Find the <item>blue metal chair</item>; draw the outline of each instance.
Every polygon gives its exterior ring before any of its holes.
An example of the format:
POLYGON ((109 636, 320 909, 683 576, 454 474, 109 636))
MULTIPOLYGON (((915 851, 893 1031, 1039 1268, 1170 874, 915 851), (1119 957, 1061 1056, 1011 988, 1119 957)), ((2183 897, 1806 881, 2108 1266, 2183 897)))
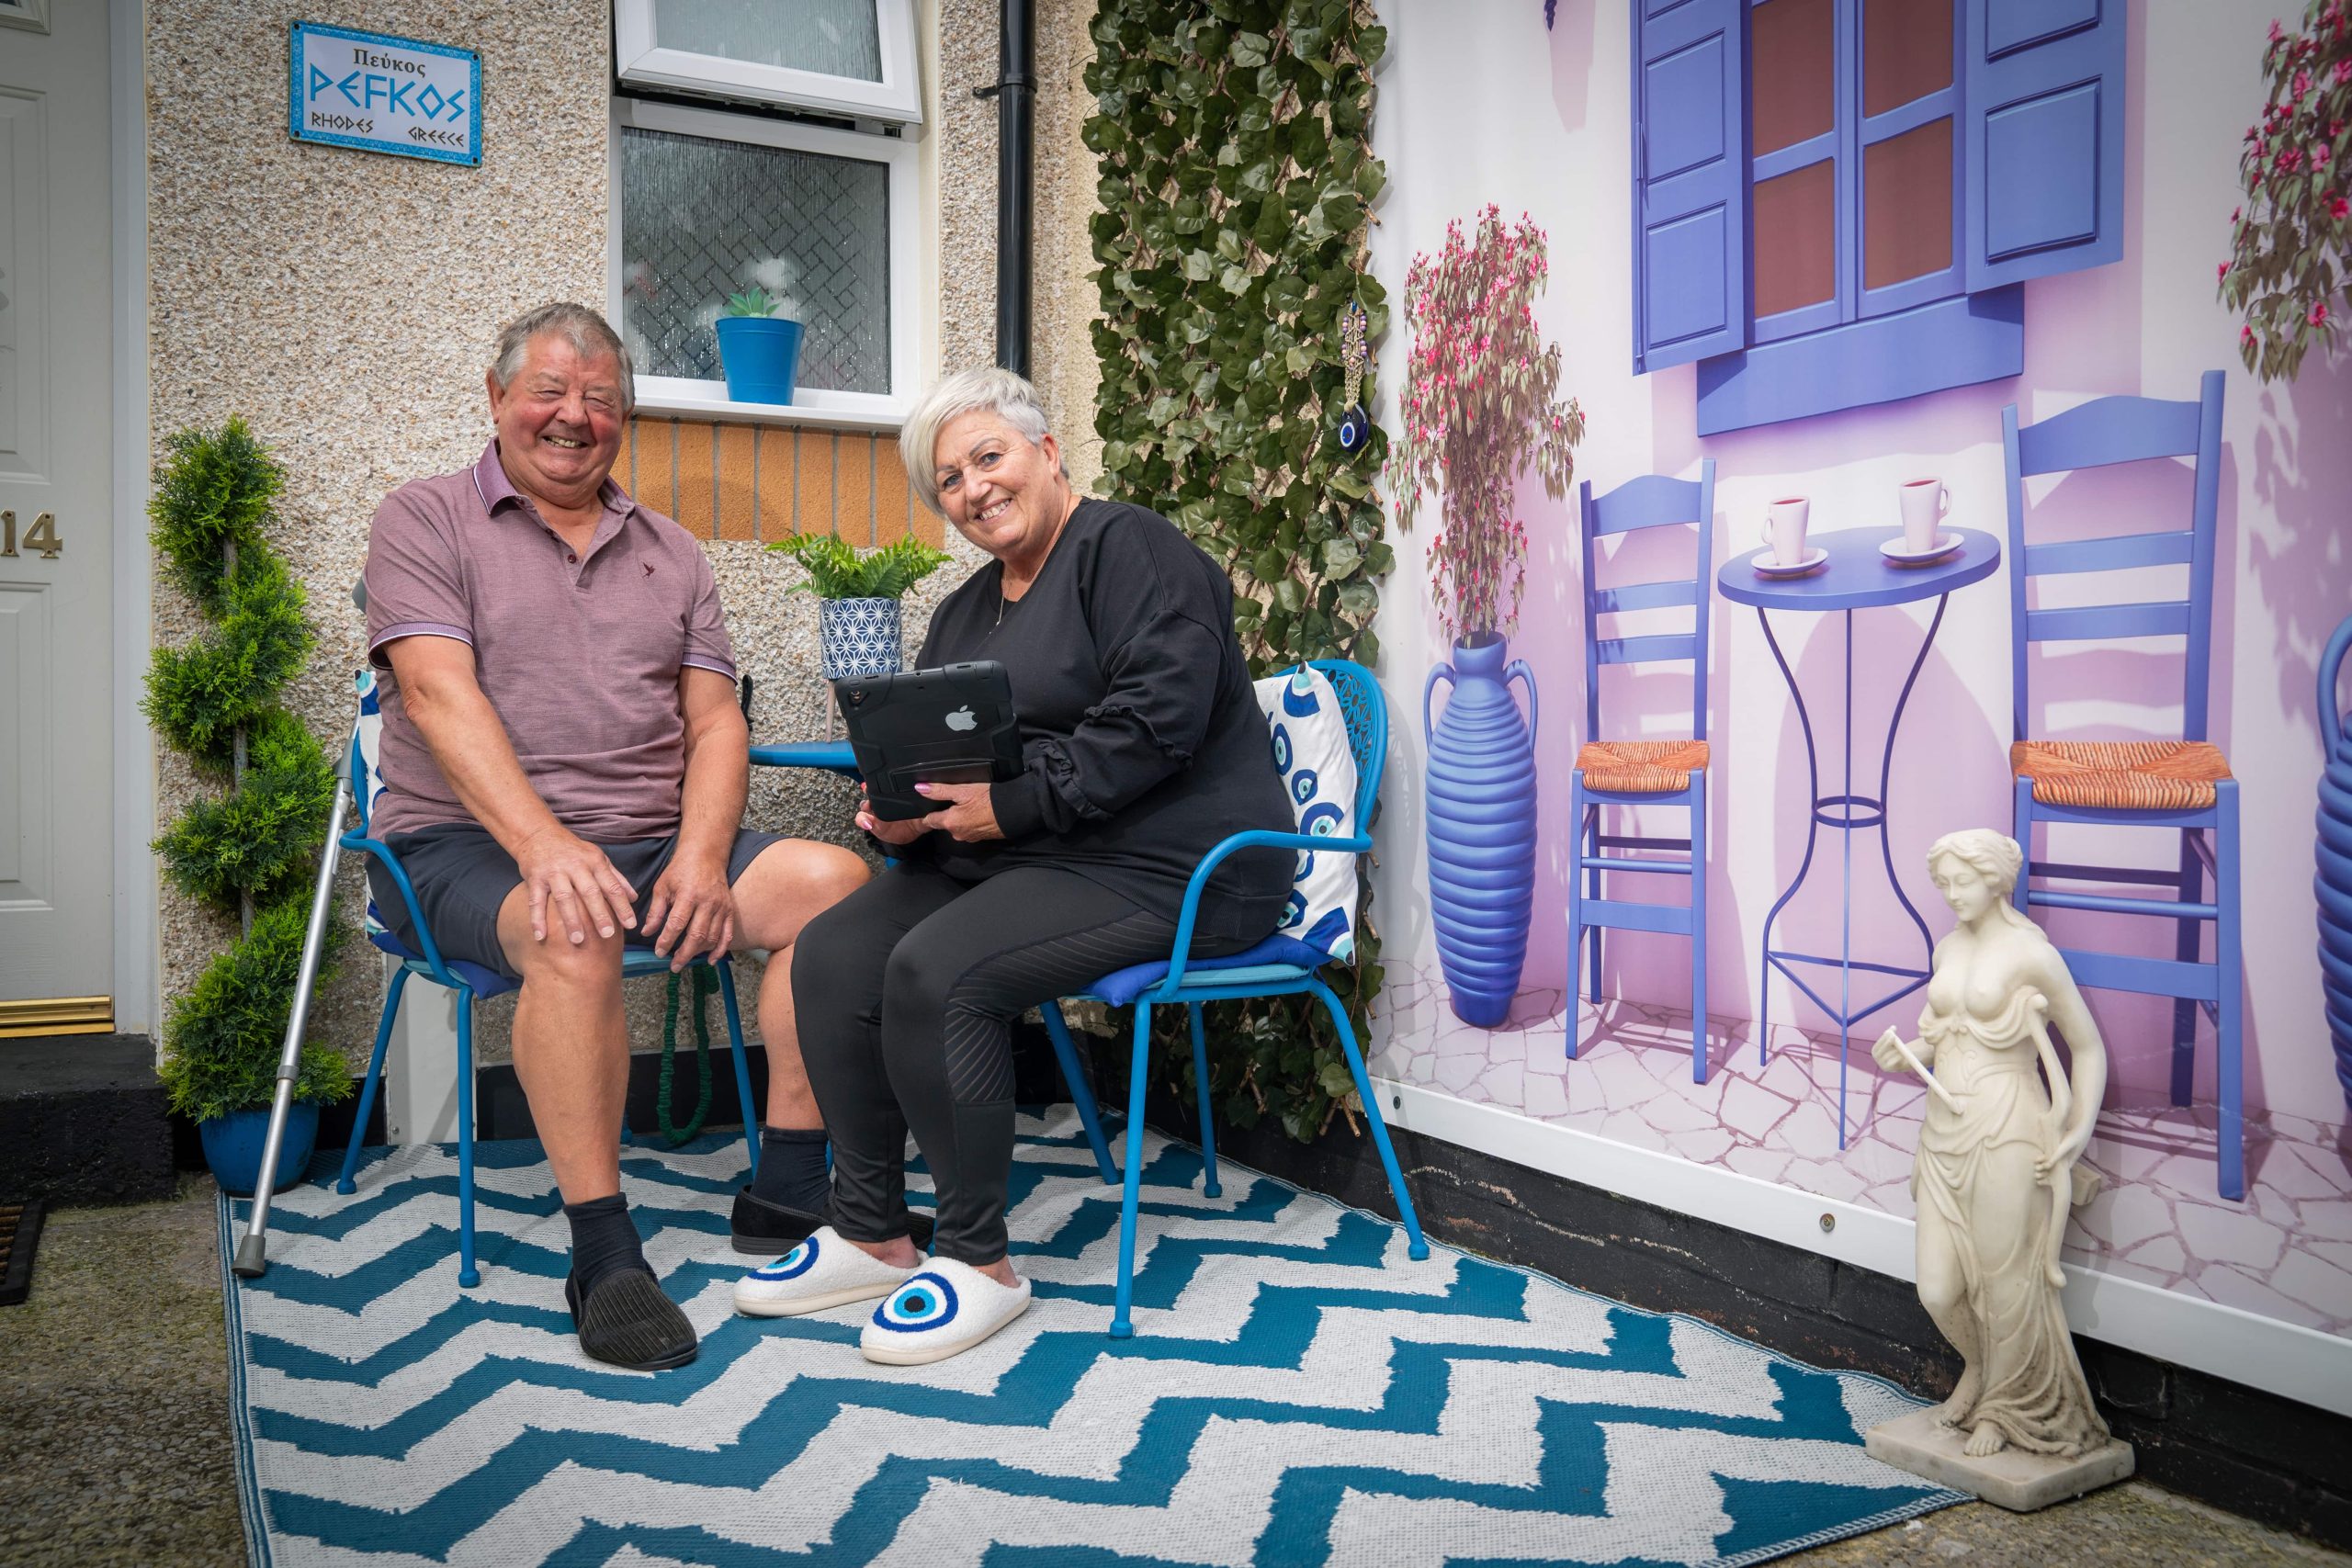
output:
MULTIPOLYGON (((1140 1191, 1141 1151, 1153 1006, 1183 1005, 1189 1010, 1207 1196, 1219 1196, 1203 1005, 1208 1001, 1304 993, 1318 998, 1333 1022, 1416 1260, 1430 1255, 1344 1006, 1309 965, 1294 961, 1303 950, 1296 940, 1278 934, 1239 953, 1212 960, 1188 956, 1199 897, 1214 868, 1238 849, 1262 846, 1310 851, 1317 854, 1363 853, 1373 847, 1368 830, 1384 766, 1387 731, 1385 698, 1369 671, 1350 660, 1313 660, 1340 695, 1358 773, 1353 837, 1317 837, 1264 830, 1238 832, 1219 842, 1204 857, 1189 881, 1170 959, 1124 968, 1094 983, 1080 997, 1115 1008, 1134 1005, 1135 1020, 1117 1278, 1111 1337, 1130 1337, 1135 1243, 1140 1191)), ((1047 1002, 1040 1010, 1102 1178, 1106 1183, 1120 1180, 1059 1002, 1047 1002)))
MULTIPOLYGON (((369 941, 401 962, 390 983, 336 1190, 352 1194, 363 1135, 379 1084, 389 1038, 408 981, 413 975, 457 993, 459 1284, 469 1289, 481 1283, 475 1258, 473 1202, 472 1020, 474 1002, 519 988, 519 983, 478 964, 443 957, 424 920, 405 870, 389 847, 369 836, 368 823, 379 778, 362 737, 378 709, 372 679, 361 675, 361 723, 355 728, 348 753, 355 825, 339 839, 342 850, 369 853, 384 864, 400 893, 424 951, 413 953, 387 930, 378 929, 371 897, 369 941)), ((720 985, 741 1104, 745 1108, 745 1139, 755 1169, 759 1152, 753 1101, 730 960, 723 956, 714 964, 720 985)), ((625 979, 669 973, 670 961, 643 947, 626 951, 622 970, 625 979)))
POLYGON ((1589 942, 1590 1000, 1601 1000, 1601 931, 1606 928, 1685 935, 1691 941, 1694 1082, 1708 1077, 1706 946, 1706 742, 1713 460, 1706 459, 1696 482, 1652 475, 1635 478, 1596 500, 1589 479, 1578 488, 1583 579, 1587 729, 1573 774, 1571 809, 1577 852, 1568 880, 1567 1057, 1579 1052, 1575 1016, 1582 943, 1589 942), (1599 675, 1602 665, 1688 661, 1693 669, 1690 739, 1601 741, 1599 675), (1605 536, 1654 527, 1694 525, 1698 528, 1693 575, 1610 588, 1596 583, 1595 540, 1605 536), (1600 830, 1601 807, 1611 805, 1684 806, 1690 811, 1690 833, 1684 839, 1608 834, 1600 830), (1691 884, 1688 907, 1603 898, 1602 878, 1611 873, 1683 876, 1691 884), (1600 615, 1686 605, 1693 608, 1692 630, 1605 638, 1598 634, 1600 615))
POLYGON ((2224 376, 2206 372, 2197 401, 2165 401, 2130 396, 2105 397, 2022 428, 2014 404, 2004 411, 2012 611, 2015 835, 2029 860, 2013 896, 2017 906, 2147 916, 2177 922, 2175 957, 2161 959, 2061 949, 2075 980, 2087 987, 2175 998, 2172 1101, 2190 1101, 2196 1015, 2200 1007, 2216 1022, 2219 1085, 2218 1187, 2223 1198, 2244 1199, 2241 928, 2238 789, 2222 752, 2206 740, 2224 376), (2072 742, 2030 739, 2029 654, 2034 643, 2179 637, 2186 644, 2181 739, 2148 742, 2072 742), (2184 457, 2194 459, 2192 511, 2188 529, 2029 545, 2025 528, 2024 478, 2112 464, 2184 457), (2181 840, 2177 869, 2120 868, 2031 859, 2035 822, 2146 826, 2179 831, 2181 840), (2035 577, 2184 565, 2189 570, 2186 599, 2036 609, 2028 604, 2028 582, 2035 577), (2173 897, 2120 897, 2029 887, 2035 876, 2049 881, 2168 888, 2173 897), (2203 924, 2215 928, 2214 959, 2201 959, 2203 924))

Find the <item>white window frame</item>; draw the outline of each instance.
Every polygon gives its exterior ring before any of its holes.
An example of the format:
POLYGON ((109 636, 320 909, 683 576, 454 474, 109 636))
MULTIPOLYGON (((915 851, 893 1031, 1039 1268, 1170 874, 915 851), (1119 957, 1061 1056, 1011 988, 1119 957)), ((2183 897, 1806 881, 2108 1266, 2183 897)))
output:
POLYGON ((917 126, 922 119, 912 0, 873 0, 876 14, 882 80, 876 83, 656 46, 653 0, 614 0, 616 71, 621 82, 804 108, 814 112, 917 126))
POLYGON ((724 380, 638 375, 637 407, 643 412, 856 429, 895 430, 912 408, 921 374, 923 322, 919 296, 918 152, 911 141, 622 97, 615 99, 609 141, 607 290, 611 320, 624 324, 622 131, 624 128, 669 132, 880 164, 887 167, 890 333, 888 394, 798 388, 791 405, 737 402, 728 399, 724 380))

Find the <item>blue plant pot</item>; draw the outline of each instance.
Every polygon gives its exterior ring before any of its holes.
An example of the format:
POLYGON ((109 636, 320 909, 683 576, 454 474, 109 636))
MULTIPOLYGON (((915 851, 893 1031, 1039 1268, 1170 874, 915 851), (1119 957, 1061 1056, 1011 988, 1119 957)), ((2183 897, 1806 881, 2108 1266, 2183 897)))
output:
MULTIPOLYGON (((198 1127, 206 1161, 219 1187, 239 1197, 251 1194, 258 1183, 270 1112, 266 1109, 234 1111, 224 1116, 199 1122, 198 1127)), ((315 1145, 320 1111, 317 1102, 296 1101, 290 1107, 272 1189, 277 1192, 300 1181, 308 1166, 315 1145)))
POLYGON ((1520 987, 1532 906, 1537 819, 1533 745, 1537 692, 1524 660, 1507 660, 1508 642, 1498 637, 1455 644, 1453 662, 1432 669, 1423 694, 1427 748, 1425 818, 1432 911, 1440 959, 1455 1015, 1472 1025, 1490 1028, 1503 1021, 1520 987), (1442 718, 1431 727, 1429 703, 1442 679, 1453 685, 1442 718), (1529 722, 1523 722, 1508 683, 1522 677, 1528 683, 1529 722))
POLYGON ((764 317, 719 317, 716 326, 723 373, 730 400, 787 404, 792 403, 804 327, 799 321, 764 317))
POLYGON ((900 601, 895 598, 848 598, 820 601, 820 671, 826 681, 899 672, 902 664, 900 601))
POLYGON ((2347 618, 2335 631, 2318 665, 2318 714, 2325 766, 2318 785, 2314 890, 2319 931, 2324 1011, 2329 1028, 2337 1077, 2348 1108, 2352 1110, 2352 716, 2336 711, 2335 694, 2340 666, 2352 648, 2352 618, 2347 618))

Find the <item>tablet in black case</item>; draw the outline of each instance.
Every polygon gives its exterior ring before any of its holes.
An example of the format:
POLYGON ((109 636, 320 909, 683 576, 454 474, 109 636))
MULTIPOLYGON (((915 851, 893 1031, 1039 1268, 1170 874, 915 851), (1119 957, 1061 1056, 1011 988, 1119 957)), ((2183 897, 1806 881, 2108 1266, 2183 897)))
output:
POLYGON ((887 821, 923 816, 942 807, 914 792, 917 783, 982 783, 1015 777, 1022 767, 1021 741, 1008 679, 1001 665, 990 660, 886 675, 842 678, 832 684, 874 816, 887 821))

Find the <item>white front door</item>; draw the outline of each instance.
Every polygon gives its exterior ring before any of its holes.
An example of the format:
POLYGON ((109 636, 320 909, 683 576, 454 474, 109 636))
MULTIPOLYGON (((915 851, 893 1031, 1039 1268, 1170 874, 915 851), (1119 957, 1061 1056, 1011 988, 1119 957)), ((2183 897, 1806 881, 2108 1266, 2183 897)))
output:
POLYGON ((111 1027, 111 360, 108 6, 98 0, 54 0, 37 7, 0 0, 0 1034, 105 1030, 111 1027))

